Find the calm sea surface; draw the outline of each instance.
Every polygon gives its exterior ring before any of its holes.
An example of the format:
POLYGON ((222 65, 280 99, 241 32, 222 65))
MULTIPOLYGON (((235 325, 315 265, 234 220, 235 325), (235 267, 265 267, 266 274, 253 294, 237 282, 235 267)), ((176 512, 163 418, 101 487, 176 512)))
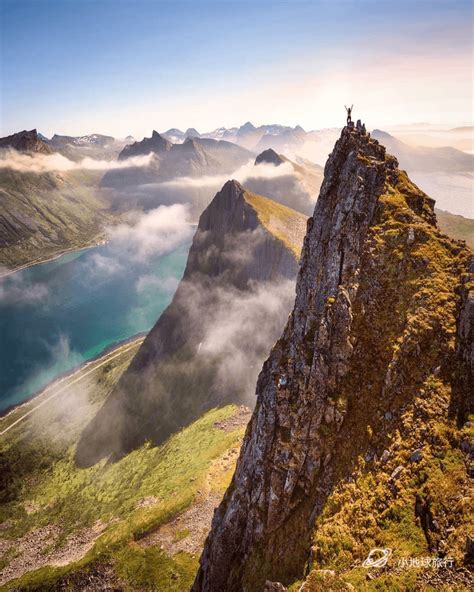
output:
POLYGON ((151 328, 170 301, 183 273, 190 244, 186 242, 170 253, 149 257, 146 262, 135 261, 115 251, 110 244, 64 255, 56 260, 31 267, 0 279, 0 410, 23 401, 61 374, 96 356, 108 346, 151 328))

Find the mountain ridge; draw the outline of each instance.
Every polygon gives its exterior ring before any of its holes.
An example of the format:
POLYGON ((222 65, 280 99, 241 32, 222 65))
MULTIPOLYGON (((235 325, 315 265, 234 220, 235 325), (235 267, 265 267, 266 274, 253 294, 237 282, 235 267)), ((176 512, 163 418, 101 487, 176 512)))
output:
POLYGON ((414 171, 427 172, 467 172, 472 170, 474 163, 474 155, 466 153, 450 146, 442 147, 432 147, 412 146, 381 130, 376 129, 372 131, 372 136, 386 145, 388 150, 398 158, 402 167, 410 172, 414 171))
POLYGON ((88 466, 109 455, 118 456, 137 447, 147 438, 157 443, 197 418, 208 409, 231 402, 247 404, 256 374, 247 367, 262 359, 286 319, 290 291, 284 281, 296 278, 301 241, 306 229, 306 217, 264 197, 247 192, 236 180, 226 183, 201 215, 189 254, 184 274, 171 303, 155 324, 124 376, 101 410, 84 432, 76 452, 76 458, 79 466, 88 466), (227 368, 232 367, 232 336, 237 331, 236 339, 243 340, 239 332, 255 331, 249 319, 242 327, 231 327, 222 331, 232 331, 223 346, 214 351, 215 331, 224 323, 237 321, 236 312, 233 316, 230 308, 240 302, 245 308, 252 299, 264 329, 245 354, 246 362, 238 362, 243 367, 229 378, 227 368), (267 294, 272 309, 267 312, 263 294, 267 294))
MULTIPOLYGON (((326 165, 323 184, 304 242, 294 307, 283 333, 264 364, 257 383, 257 405, 247 430, 234 477, 214 518, 192 592, 234 592, 262 590, 267 580, 289 584, 304 577, 304 567, 350 566, 366 557, 371 546, 393 546, 394 529, 401 511, 408 526, 399 533, 395 555, 402 556, 406 537, 420 541, 415 553, 441 552, 448 539, 457 562, 462 563, 465 546, 462 537, 468 515, 457 505, 456 520, 446 521, 459 489, 466 495, 468 485, 459 429, 465 422, 474 359, 467 343, 472 332, 473 296, 469 294, 468 274, 472 255, 463 244, 449 239, 437 230, 432 200, 418 189, 379 143, 353 127, 345 127, 326 165), (456 457, 456 488, 441 489, 436 454, 456 457), (354 479, 379 484, 376 499, 370 495, 374 488, 354 489, 354 479), (364 502, 370 507, 362 516, 373 516, 370 529, 353 509, 364 502), (342 504, 346 515, 337 516, 342 491, 352 501, 342 504), (453 444, 437 436, 439 430, 452 430, 453 444), (348 543, 337 541, 342 528, 348 543), (427 393, 438 402, 434 405, 426 402, 427 393), (456 525, 447 533, 448 523, 456 525), (452 336, 458 335, 455 349, 452 336), (418 473, 419 463, 426 473, 418 473)), ((308 581, 303 590, 320 590, 308 581)), ((315 571, 313 581, 324 584, 315 571)), ((346 586, 336 578, 333 584, 346 586)))
POLYGON ((34 129, 29 131, 25 130, 18 132, 6 137, 0 138, 0 149, 4 148, 8 148, 16 150, 20 152, 35 153, 45 154, 47 155, 52 153, 53 151, 46 142, 41 139, 38 134, 36 129, 34 129))

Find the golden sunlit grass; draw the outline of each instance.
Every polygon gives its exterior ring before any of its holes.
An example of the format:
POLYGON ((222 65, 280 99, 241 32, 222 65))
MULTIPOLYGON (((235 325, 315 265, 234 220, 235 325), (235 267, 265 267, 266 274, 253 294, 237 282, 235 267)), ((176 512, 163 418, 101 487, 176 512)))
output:
POLYGON ((246 202, 254 208, 260 221, 269 232, 284 243, 286 247, 290 249, 296 258, 299 259, 301 251, 301 247, 306 231, 306 226, 307 218, 302 214, 285 206, 263 196, 246 191, 244 195, 246 202))

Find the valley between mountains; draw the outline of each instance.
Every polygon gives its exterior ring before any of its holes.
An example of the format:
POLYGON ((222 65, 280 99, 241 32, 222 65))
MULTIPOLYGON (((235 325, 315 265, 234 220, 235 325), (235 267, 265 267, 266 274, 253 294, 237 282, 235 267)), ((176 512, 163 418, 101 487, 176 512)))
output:
POLYGON ((0 139, 1 262, 6 271, 98 241, 125 237, 131 252, 138 227, 153 238, 145 248, 156 248, 160 232, 170 241, 184 226, 149 226, 150 212, 178 206, 194 235, 183 274, 168 305, 147 334, 111 350, 49 386, 46 391, 0 418, 0 590, 98 590, 201 592, 304 592, 356 590, 468 591, 474 586, 474 523, 472 518, 474 322, 472 219, 435 209, 435 201, 412 181, 410 167, 434 175, 428 163, 435 153, 434 168, 462 176, 473 160, 459 150, 410 151, 404 143, 378 131, 370 134, 359 124, 317 133, 283 126, 254 126, 248 123, 238 128, 220 129, 208 134, 172 129, 139 141, 100 136, 42 138, 35 130, 0 139), (387 563, 367 567, 363 563, 374 548, 391 551, 387 563), (435 571, 422 561, 426 557, 445 562, 435 571), (331 142, 328 160, 311 160, 331 142))

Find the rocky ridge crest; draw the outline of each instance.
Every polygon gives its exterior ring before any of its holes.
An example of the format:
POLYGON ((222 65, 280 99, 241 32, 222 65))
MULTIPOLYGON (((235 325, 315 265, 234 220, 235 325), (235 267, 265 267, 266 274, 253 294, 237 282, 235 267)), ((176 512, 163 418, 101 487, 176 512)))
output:
POLYGON ((54 151, 38 136, 37 130, 34 129, 29 131, 25 130, 0 139, 0 148, 10 148, 22 152, 33 153, 50 154, 54 151))
POLYGON ((459 504, 459 492, 467 492, 467 477, 459 442, 472 385, 471 348, 467 335, 472 335, 472 301, 467 297, 470 252, 463 243, 450 240, 437 230, 432 200, 417 188, 398 167, 397 160, 359 127, 345 127, 326 165, 320 195, 304 241, 294 309, 284 331, 264 365, 257 383, 257 405, 247 430, 234 478, 215 517, 202 556, 193 592, 246 592, 263 590, 266 580, 288 584, 303 577, 305 569, 335 561, 338 566, 366 558, 370 540, 378 547, 393 540, 393 531, 401 513, 415 532, 419 547, 441 554, 448 544, 459 562, 463 561, 466 512, 459 504), (437 464, 439 455, 455 456, 457 487, 447 488, 437 464), (341 530, 347 533, 344 545, 338 550, 336 541, 341 530), (456 520, 446 518, 457 503, 456 520), (367 506, 360 513, 361 499, 367 506), (373 497, 376 482, 381 487, 373 497))

